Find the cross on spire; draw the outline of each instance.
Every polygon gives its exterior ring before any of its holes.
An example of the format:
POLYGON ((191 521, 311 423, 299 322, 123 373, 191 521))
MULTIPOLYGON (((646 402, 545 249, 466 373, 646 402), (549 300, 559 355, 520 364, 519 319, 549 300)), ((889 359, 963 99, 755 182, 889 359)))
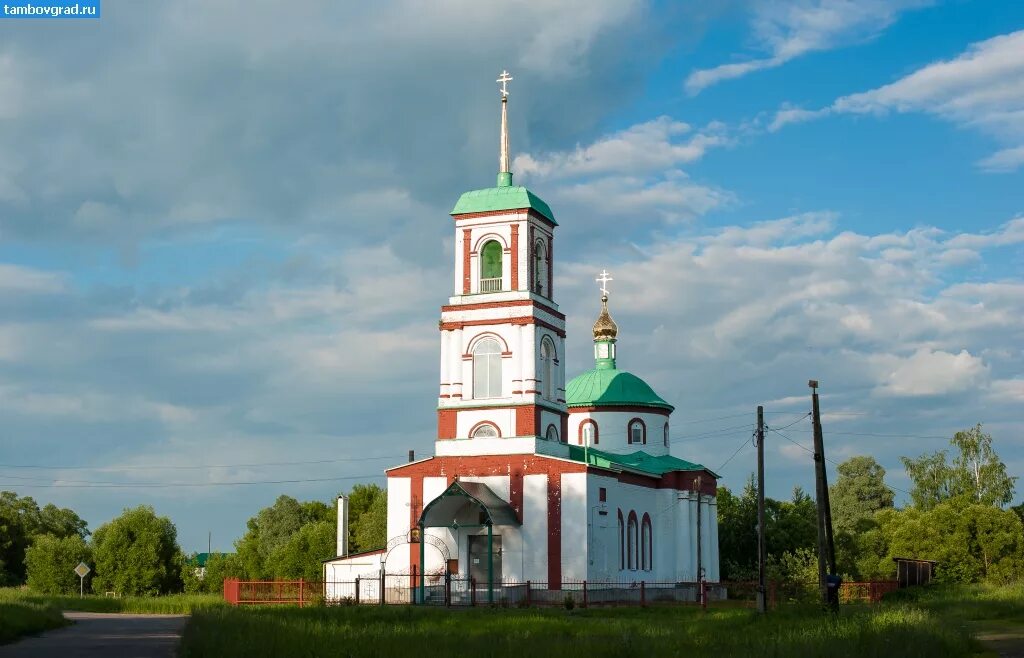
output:
POLYGON ((508 96, 507 86, 507 82, 512 81, 513 77, 506 71, 508 70, 503 70, 496 82, 502 83, 501 84, 500 92, 503 100, 508 96))
POLYGON ((600 276, 595 280, 601 284, 601 291, 603 297, 607 297, 609 292, 607 288, 607 282, 614 280, 607 271, 605 268, 600 274, 600 276))

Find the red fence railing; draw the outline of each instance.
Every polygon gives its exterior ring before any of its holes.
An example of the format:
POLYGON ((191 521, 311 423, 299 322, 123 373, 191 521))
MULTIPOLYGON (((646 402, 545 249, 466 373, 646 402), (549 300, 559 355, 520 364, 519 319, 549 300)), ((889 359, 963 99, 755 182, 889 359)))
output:
MULTIPOLYGON (((487 584, 468 578, 450 577, 430 578, 420 587, 419 577, 408 574, 379 574, 347 581, 309 581, 301 580, 247 581, 227 578, 223 586, 224 599, 234 605, 363 605, 426 604, 450 606, 493 605, 507 607, 539 607, 644 606, 654 604, 698 605, 717 607, 754 607, 758 585, 753 582, 721 582, 713 583, 637 581, 564 581, 553 589, 544 581, 501 581, 489 589, 487 584)), ((769 607, 795 603, 815 603, 819 596, 818 583, 782 582, 773 581, 768 584, 766 595, 769 607)), ((899 588, 895 581, 843 583, 840 588, 840 602, 877 604, 885 594, 899 588)))

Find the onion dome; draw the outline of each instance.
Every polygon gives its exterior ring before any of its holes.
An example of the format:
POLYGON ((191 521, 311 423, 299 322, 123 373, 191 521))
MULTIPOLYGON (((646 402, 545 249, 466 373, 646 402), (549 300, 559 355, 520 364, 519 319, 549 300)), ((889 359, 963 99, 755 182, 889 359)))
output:
POLYGON ((608 295, 602 295, 601 299, 602 305, 602 309, 600 314, 593 327, 593 331, 594 341, 614 341, 617 337, 618 327, 610 315, 607 304, 608 300, 608 295))

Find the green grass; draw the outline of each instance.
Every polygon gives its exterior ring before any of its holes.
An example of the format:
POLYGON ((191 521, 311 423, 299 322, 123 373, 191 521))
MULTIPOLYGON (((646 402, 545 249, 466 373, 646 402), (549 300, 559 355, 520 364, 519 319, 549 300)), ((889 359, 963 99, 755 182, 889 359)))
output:
POLYGON ((186 628, 180 653, 181 657, 314 655, 323 657, 420 655, 509 656, 532 658, 539 656, 687 656, 691 655, 796 657, 805 656, 863 657, 900 655, 908 658, 970 655, 973 646, 968 633, 921 609, 902 604, 871 609, 849 607, 836 619, 813 608, 790 608, 761 619, 749 610, 713 610, 706 613, 694 608, 669 607, 574 610, 531 610, 509 609, 446 610, 403 607, 279 608, 223 608, 196 613, 186 628))
POLYGON ((35 634, 47 630, 60 627, 68 623, 63 617, 59 608, 43 603, 23 601, 5 601, 0 601, 0 644, 9 643, 25 635, 35 634))
POLYGON ((35 594, 26 589, 12 588, 0 588, 0 603, 28 603, 51 606, 59 610, 68 610, 93 612, 150 614, 189 614, 196 611, 226 606, 221 596, 213 594, 180 594, 151 597, 134 597, 112 598, 90 595, 84 597, 35 594))

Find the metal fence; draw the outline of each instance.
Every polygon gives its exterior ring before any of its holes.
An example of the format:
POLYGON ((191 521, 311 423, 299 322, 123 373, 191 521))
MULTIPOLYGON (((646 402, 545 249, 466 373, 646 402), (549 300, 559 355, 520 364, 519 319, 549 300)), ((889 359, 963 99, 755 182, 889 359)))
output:
MULTIPOLYGON (((578 581, 566 580, 555 587, 544 581, 502 581, 489 588, 486 582, 454 576, 428 576, 423 583, 417 574, 391 574, 383 573, 347 581, 321 581, 289 580, 259 581, 225 580, 223 590, 225 600, 234 605, 380 605, 419 604, 440 606, 565 607, 673 605, 693 605, 717 607, 754 607, 756 600, 757 582, 718 582, 578 581)), ((795 603, 816 603, 820 597, 817 583, 781 582, 768 582, 766 597, 770 607, 795 603)), ((895 581, 843 583, 840 588, 840 602, 877 604, 885 594, 899 588, 895 581)))

